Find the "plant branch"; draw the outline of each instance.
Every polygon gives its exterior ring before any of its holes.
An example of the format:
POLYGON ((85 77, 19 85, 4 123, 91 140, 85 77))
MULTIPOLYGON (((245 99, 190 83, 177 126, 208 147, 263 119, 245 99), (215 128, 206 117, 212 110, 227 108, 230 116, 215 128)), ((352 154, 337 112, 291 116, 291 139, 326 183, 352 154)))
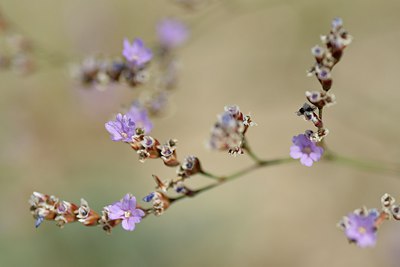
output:
POLYGON ((252 150, 249 145, 249 144, 245 138, 244 137, 243 142, 242 149, 245 150, 250 157, 250 158, 254 160, 255 163, 260 164, 264 161, 258 157, 252 150))
POLYGON ((326 153, 324 157, 325 160, 335 163, 352 167, 358 169, 366 171, 381 172, 395 174, 399 174, 400 172, 400 166, 389 166, 387 163, 372 161, 363 160, 344 156, 335 153, 330 151, 326 151, 326 153))
POLYGON ((202 175, 218 180, 218 182, 214 183, 193 191, 191 195, 183 195, 176 198, 170 199, 171 204, 176 202, 179 200, 189 197, 193 197, 199 194, 219 186, 229 181, 231 181, 258 169, 269 166, 278 165, 291 162, 296 162, 291 158, 280 158, 282 159, 266 160, 260 160, 256 163, 253 164, 227 176, 218 176, 204 171, 200 172, 202 175))

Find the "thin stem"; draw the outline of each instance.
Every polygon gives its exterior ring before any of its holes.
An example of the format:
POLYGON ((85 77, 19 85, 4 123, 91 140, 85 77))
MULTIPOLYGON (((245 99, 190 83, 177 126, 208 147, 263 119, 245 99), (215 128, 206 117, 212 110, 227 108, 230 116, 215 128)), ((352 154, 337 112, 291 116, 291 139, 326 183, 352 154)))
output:
POLYGON ((319 118, 322 122, 323 111, 323 107, 319 108, 318 107, 319 114, 319 118))
POLYGON ((264 167, 283 164, 295 161, 291 158, 280 158, 282 159, 266 160, 260 160, 256 163, 238 171, 227 176, 217 176, 204 171, 200 173, 206 176, 218 180, 218 182, 214 183, 193 191, 193 192, 190 196, 186 195, 182 195, 176 198, 170 199, 171 204, 176 202, 187 197, 193 197, 199 194, 207 191, 223 184, 229 181, 231 181, 253 171, 264 167))
POLYGON ((221 179, 221 177, 208 172, 203 170, 202 170, 198 173, 200 174, 207 177, 212 179, 219 180, 221 179))
POLYGON ((257 163, 261 163, 264 161, 258 157, 252 150, 249 145, 246 139, 244 137, 243 142, 242 148, 247 152, 247 153, 250 157, 251 158, 257 163))
POLYGON ((396 166, 394 167, 390 166, 389 167, 387 163, 369 161, 357 159, 339 155, 330 151, 326 151, 326 155, 325 155, 324 159, 330 161, 340 164, 356 168, 362 170, 367 171, 382 172, 393 173, 398 174, 400 171, 400 166, 396 166))
MULTIPOLYGON (((319 142, 319 146, 323 148, 326 152, 327 148, 326 143, 325 144, 325 139, 323 139, 319 142)), ((321 121, 322 123, 323 111, 323 107, 319 108, 318 107, 319 118, 321 121)), ((322 128, 323 128, 323 122, 322 125, 318 127, 318 130, 322 128)))

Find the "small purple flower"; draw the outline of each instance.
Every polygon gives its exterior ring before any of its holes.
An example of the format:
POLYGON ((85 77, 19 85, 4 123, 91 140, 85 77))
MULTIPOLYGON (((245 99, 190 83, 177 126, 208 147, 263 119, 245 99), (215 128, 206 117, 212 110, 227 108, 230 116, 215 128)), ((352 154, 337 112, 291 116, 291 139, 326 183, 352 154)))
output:
POLYGON ((181 22, 177 20, 171 19, 166 19, 162 21, 157 25, 157 32, 159 40, 162 46, 169 48, 174 48, 178 46, 179 46, 185 42, 188 36, 188 31, 186 26, 181 22))
POLYGON ((141 39, 137 38, 136 38, 131 45, 128 39, 125 39, 123 44, 124 48, 122 53, 126 60, 130 63, 135 67, 141 67, 152 59, 152 53, 150 49, 146 47, 141 39))
POLYGON ((364 214, 350 213, 345 219, 345 228, 344 230, 347 237, 351 242, 355 242, 358 246, 363 248, 367 247, 371 247, 376 244, 377 234, 377 229, 375 223, 378 216, 376 212, 369 212, 368 214, 364 214))
POLYGON ((129 110, 126 114, 135 124, 136 128, 140 128, 144 129, 146 134, 150 133, 153 127, 153 125, 149 118, 147 110, 141 105, 137 102, 134 102, 131 106, 129 110))
POLYGON ((108 219, 113 220, 122 219, 122 226, 125 230, 129 231, 133 231, 135 228, 135 224, 141 222, 143 216, 145 216, 145 212, 141 209, 136 209, 136 198, 130 194, 126 194, 124 198, 118 202, 115 202, 114 204, 107 206, 108 214, 108 219))
POLYGON ((322 156, 324 149, 323 148, 316 145, 316 143, 307 138, 307 136, 303 134, 299 134, 299 135, 293 137, 292 141, 294 145, 290 147, 290 156, 294 159, 300 159, 301 164, 305 166, 311 167, 312 166, 314 162, 319 161, 322 156))
POLYGON ((111 139, 114 141, 132 142, 132 138, 135 133, 135 124, 132 120, 131 118, 126 115, 122 115, 120 112, 116 117, 116 121, 110 121, 105 124, 105 127, 110 134, 111 134, 111 139))

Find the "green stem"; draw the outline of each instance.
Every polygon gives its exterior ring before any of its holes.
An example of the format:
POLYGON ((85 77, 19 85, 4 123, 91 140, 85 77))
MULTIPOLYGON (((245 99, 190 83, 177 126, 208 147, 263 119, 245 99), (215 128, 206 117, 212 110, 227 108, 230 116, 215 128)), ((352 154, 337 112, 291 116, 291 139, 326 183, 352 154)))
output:
POLYGON ((243 141, 243 145, 242 146, 243 150, 245 150, 250 157, 251 158, 256 162, 254 163, 258 163, 259 164, 263 162, 263 160, 258 157, 252 150, 249 145, 246 139, 244 137, 243 141))
MULTIPOLYGON (((296 162, 291 158, 280 158, 282 159, 266 160, 260 160, 256 163, 238 171, 227 176, 217 176, 212 174, 205 171, 200 172, 202 175, 218 180, 218 182, 209 185, 193 191, 190 197, 193 197, 199 194, 207 191, 223 184, 229 181, 231 181, 244 175, 260 168, 292 162, 296 162)), ((182 195, 176 198, 170 199, 171 204, 177 201, 190 196, 187 195, 182 195)))
POLYGON ((368 171, 381 172, 394 173, 398 174, 400 172, 400 168, 399 166, 393 167, 387 165, 387 163, 369 161, 352 158, 339 155, 330 151, 326 151, 326 153, 324 157, 325 160, 344 165, 356 168, 361 170, 368 171))
POLYGON ((202 175, 212 179, 219 180, 221 179, 221 177, 208 172, 203 170, 202 169, 199 173, 202 175))

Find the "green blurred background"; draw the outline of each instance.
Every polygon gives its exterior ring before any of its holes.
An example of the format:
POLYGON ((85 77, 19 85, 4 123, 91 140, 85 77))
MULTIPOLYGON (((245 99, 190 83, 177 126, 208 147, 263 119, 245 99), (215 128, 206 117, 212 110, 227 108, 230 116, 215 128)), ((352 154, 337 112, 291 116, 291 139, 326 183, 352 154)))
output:
MULTIPOLYGON (((77 224, 67 225, 62 231, 49 221, 36 230, 28 208, 28 199, 33 190, 53 195, 78 203, 82 196, 97 210, 130 192, 140 198, 153 189, 152 173, 170 179, 175 170, 164 167, 161 161, 150 161, 140 165, 135 154, 123 144, 111 142, 103 124, 137 95, 137 91, 146 89, 111 88, 105 92, 83 90, 69 78, 67 66, 50 64, 43 59, 36 74, 26 76, 8 72, 0 73, 0 211, 0 266, 297 266, 301 267, 340 266, 400 266, 400 225, 390 221, 380 229, 377 248, 364 250, 348 244, 342 232, 335 227, 336 222, 350 211, 363 205, 379 208, 381 195, 387 192, 400 199, 400 176, 362 171, 322 162, 310 168, 295 164, 259 170, 198 197, 180 202, 160 217, 151 217, 139 224, 133 233, 117 228, 110 237, 98 228, 87 228, 77 224)), ((59 51, 72 62, 95 52, 117 56, 121 51, 123 38, 140 36, 149 44, 155 40, 155 24, 161 17, 172 16, 182 19, 191 26, 191 40, 179 51, 182 68, 180 84, 171 102, 172 107, 169 115, 155 121, 154 136, 163 141, 171 137, 179 139, 178 155, 197 154, 206 169, 219 174, 229 173, 251 163, 247 156, 233 158, 225 153, 208 151, 204 145, 211 127, 225 104, 238 104, 244 112, 251 112, 258 126, 248 131, 249 139, 256 153, 265 158, 287 157, 292 136, 302 132, 311 126, 293 114, 304 101, 304 91, 320 88, 315 78, 306 78, 305 71, 314 62, 309 49, 320 42, 319 35, 327 32, 333 17, 342 16, 346 27, 356 39, 346 51, 343 60, 333 71, 334 85, 332 90, 337 96, 338 104, 325 112, 325 122, 331 133, 326 140, 331 148, 344 155, 394 163, 400 163, 400 97, 399 82, 400 0, 348 0, 332 1, 210 0, 193 12, 186 11, 167 0, 84 0, 55 1, 1 0, 1 12, 46 52, 59 51)), ((205 178, 196 177, 189 182, 194 187, 210 182, 205 178)))

